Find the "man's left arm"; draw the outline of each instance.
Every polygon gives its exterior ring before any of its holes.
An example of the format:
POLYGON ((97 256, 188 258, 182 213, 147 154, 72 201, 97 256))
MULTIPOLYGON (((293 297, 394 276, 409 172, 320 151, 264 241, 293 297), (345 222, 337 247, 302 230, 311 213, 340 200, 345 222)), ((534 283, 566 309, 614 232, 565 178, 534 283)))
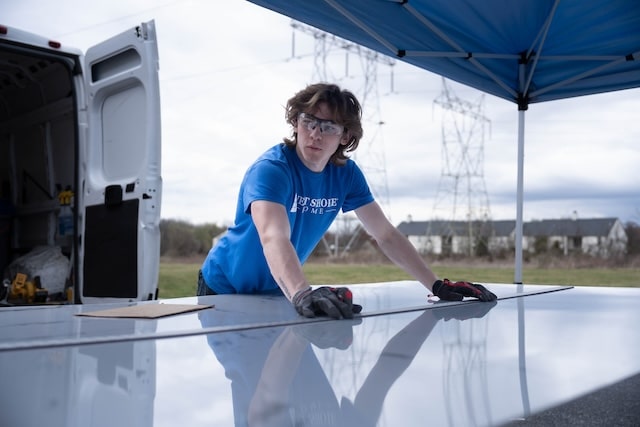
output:
POLYGON ((363 206, 354 211, 365 229, 376 241, 378 245, 387 257, 406 272, 423 284, 427 289, 432 290, 432 286, 438 278, 406 237, 394 226, 389 221, 380 207, 378 203, 374 201, 363 206))
POLYGON ((446 279, 440 281, 411 243, 398 229, 389 222, 379 205, 374 201, 355 210, 356 214, 362 223, 365 229, 375 240, 385 255, 403 270, 416 279, 439 298, 445 300, 462 300, 465 296, 477 298, 482 301, 493 301, 498 297, 481 285, 468 282, 453 282, 446 279))

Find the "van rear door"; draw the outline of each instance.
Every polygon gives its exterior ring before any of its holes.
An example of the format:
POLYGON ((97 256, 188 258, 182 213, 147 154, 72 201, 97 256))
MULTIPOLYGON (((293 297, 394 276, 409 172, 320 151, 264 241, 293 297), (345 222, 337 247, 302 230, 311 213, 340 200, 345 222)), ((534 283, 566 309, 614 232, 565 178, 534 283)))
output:
POLYGON ((149 21, 89 49, 84 58, 84 83, 86 111, 79 110, 80 137, 78 191, 76 196, 78 205, 78 269, 76 301, 84 303, 157 299, 160 245, 159 227, 162 189, 161 170, 161 137, 157 42, 154 21, 149 21))

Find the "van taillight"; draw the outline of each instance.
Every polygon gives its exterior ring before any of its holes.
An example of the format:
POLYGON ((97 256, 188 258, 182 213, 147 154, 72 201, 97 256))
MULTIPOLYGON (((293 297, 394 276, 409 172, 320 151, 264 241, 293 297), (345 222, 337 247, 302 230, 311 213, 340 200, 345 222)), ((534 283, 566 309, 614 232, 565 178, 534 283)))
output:
POLYGON ((0 34, 6 35, 8 32, 8 28, 5 26, 0 25, 0 34))
POLYGON ((61 47, 61 43, 56 41, 51 41, 51 39, 48 43, 48 45, 52 48, 56 48, 56 49, 61 47))

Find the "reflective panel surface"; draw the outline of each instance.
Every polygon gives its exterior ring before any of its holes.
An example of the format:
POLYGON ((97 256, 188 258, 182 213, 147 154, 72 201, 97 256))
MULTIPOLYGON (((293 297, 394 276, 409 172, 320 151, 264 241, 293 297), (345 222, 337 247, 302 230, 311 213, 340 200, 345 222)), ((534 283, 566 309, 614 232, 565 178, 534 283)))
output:
POLYGON ((501 298, 495 304, 466 301, 458 303, 428 303, 426 290, 415 281, 352 286, 355 302, 364 305, 363 315, 353 320, 303 319, 283 297, 233 296, 208 296, 142 303, 216 304, 214 308, 156 319, 119 319, 80 317, 74 314, 115 306, 101 305, 8 308, 0 310, 0 425, 41 426, 341 426, 493 426, 524 419, 640 373, 640 309, 640 289, 487 284, 501 298))

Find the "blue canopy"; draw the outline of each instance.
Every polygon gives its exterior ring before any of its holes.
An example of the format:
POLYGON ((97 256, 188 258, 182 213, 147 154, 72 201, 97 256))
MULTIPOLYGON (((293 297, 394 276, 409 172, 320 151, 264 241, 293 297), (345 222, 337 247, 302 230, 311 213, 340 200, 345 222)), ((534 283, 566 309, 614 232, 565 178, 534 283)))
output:
POLYGON ((572 97, 640 87, 640 0, 316 0, 302 1, 280 0, 248 0, 254 3, 386 55, 515 103, 519 109, 518 206, 516 225, 516 283, 521 283, 522 246, 522 205, 524 142, 524 114, 529 104, 572 97))
POLYGON ((252 2, 358 44, 469 86, 516 103, 524 109, 531 103, 631 88, 640 86, 640 3, 636 0, 339 0, 292 1, 288 0, 249 0, 252 2))

